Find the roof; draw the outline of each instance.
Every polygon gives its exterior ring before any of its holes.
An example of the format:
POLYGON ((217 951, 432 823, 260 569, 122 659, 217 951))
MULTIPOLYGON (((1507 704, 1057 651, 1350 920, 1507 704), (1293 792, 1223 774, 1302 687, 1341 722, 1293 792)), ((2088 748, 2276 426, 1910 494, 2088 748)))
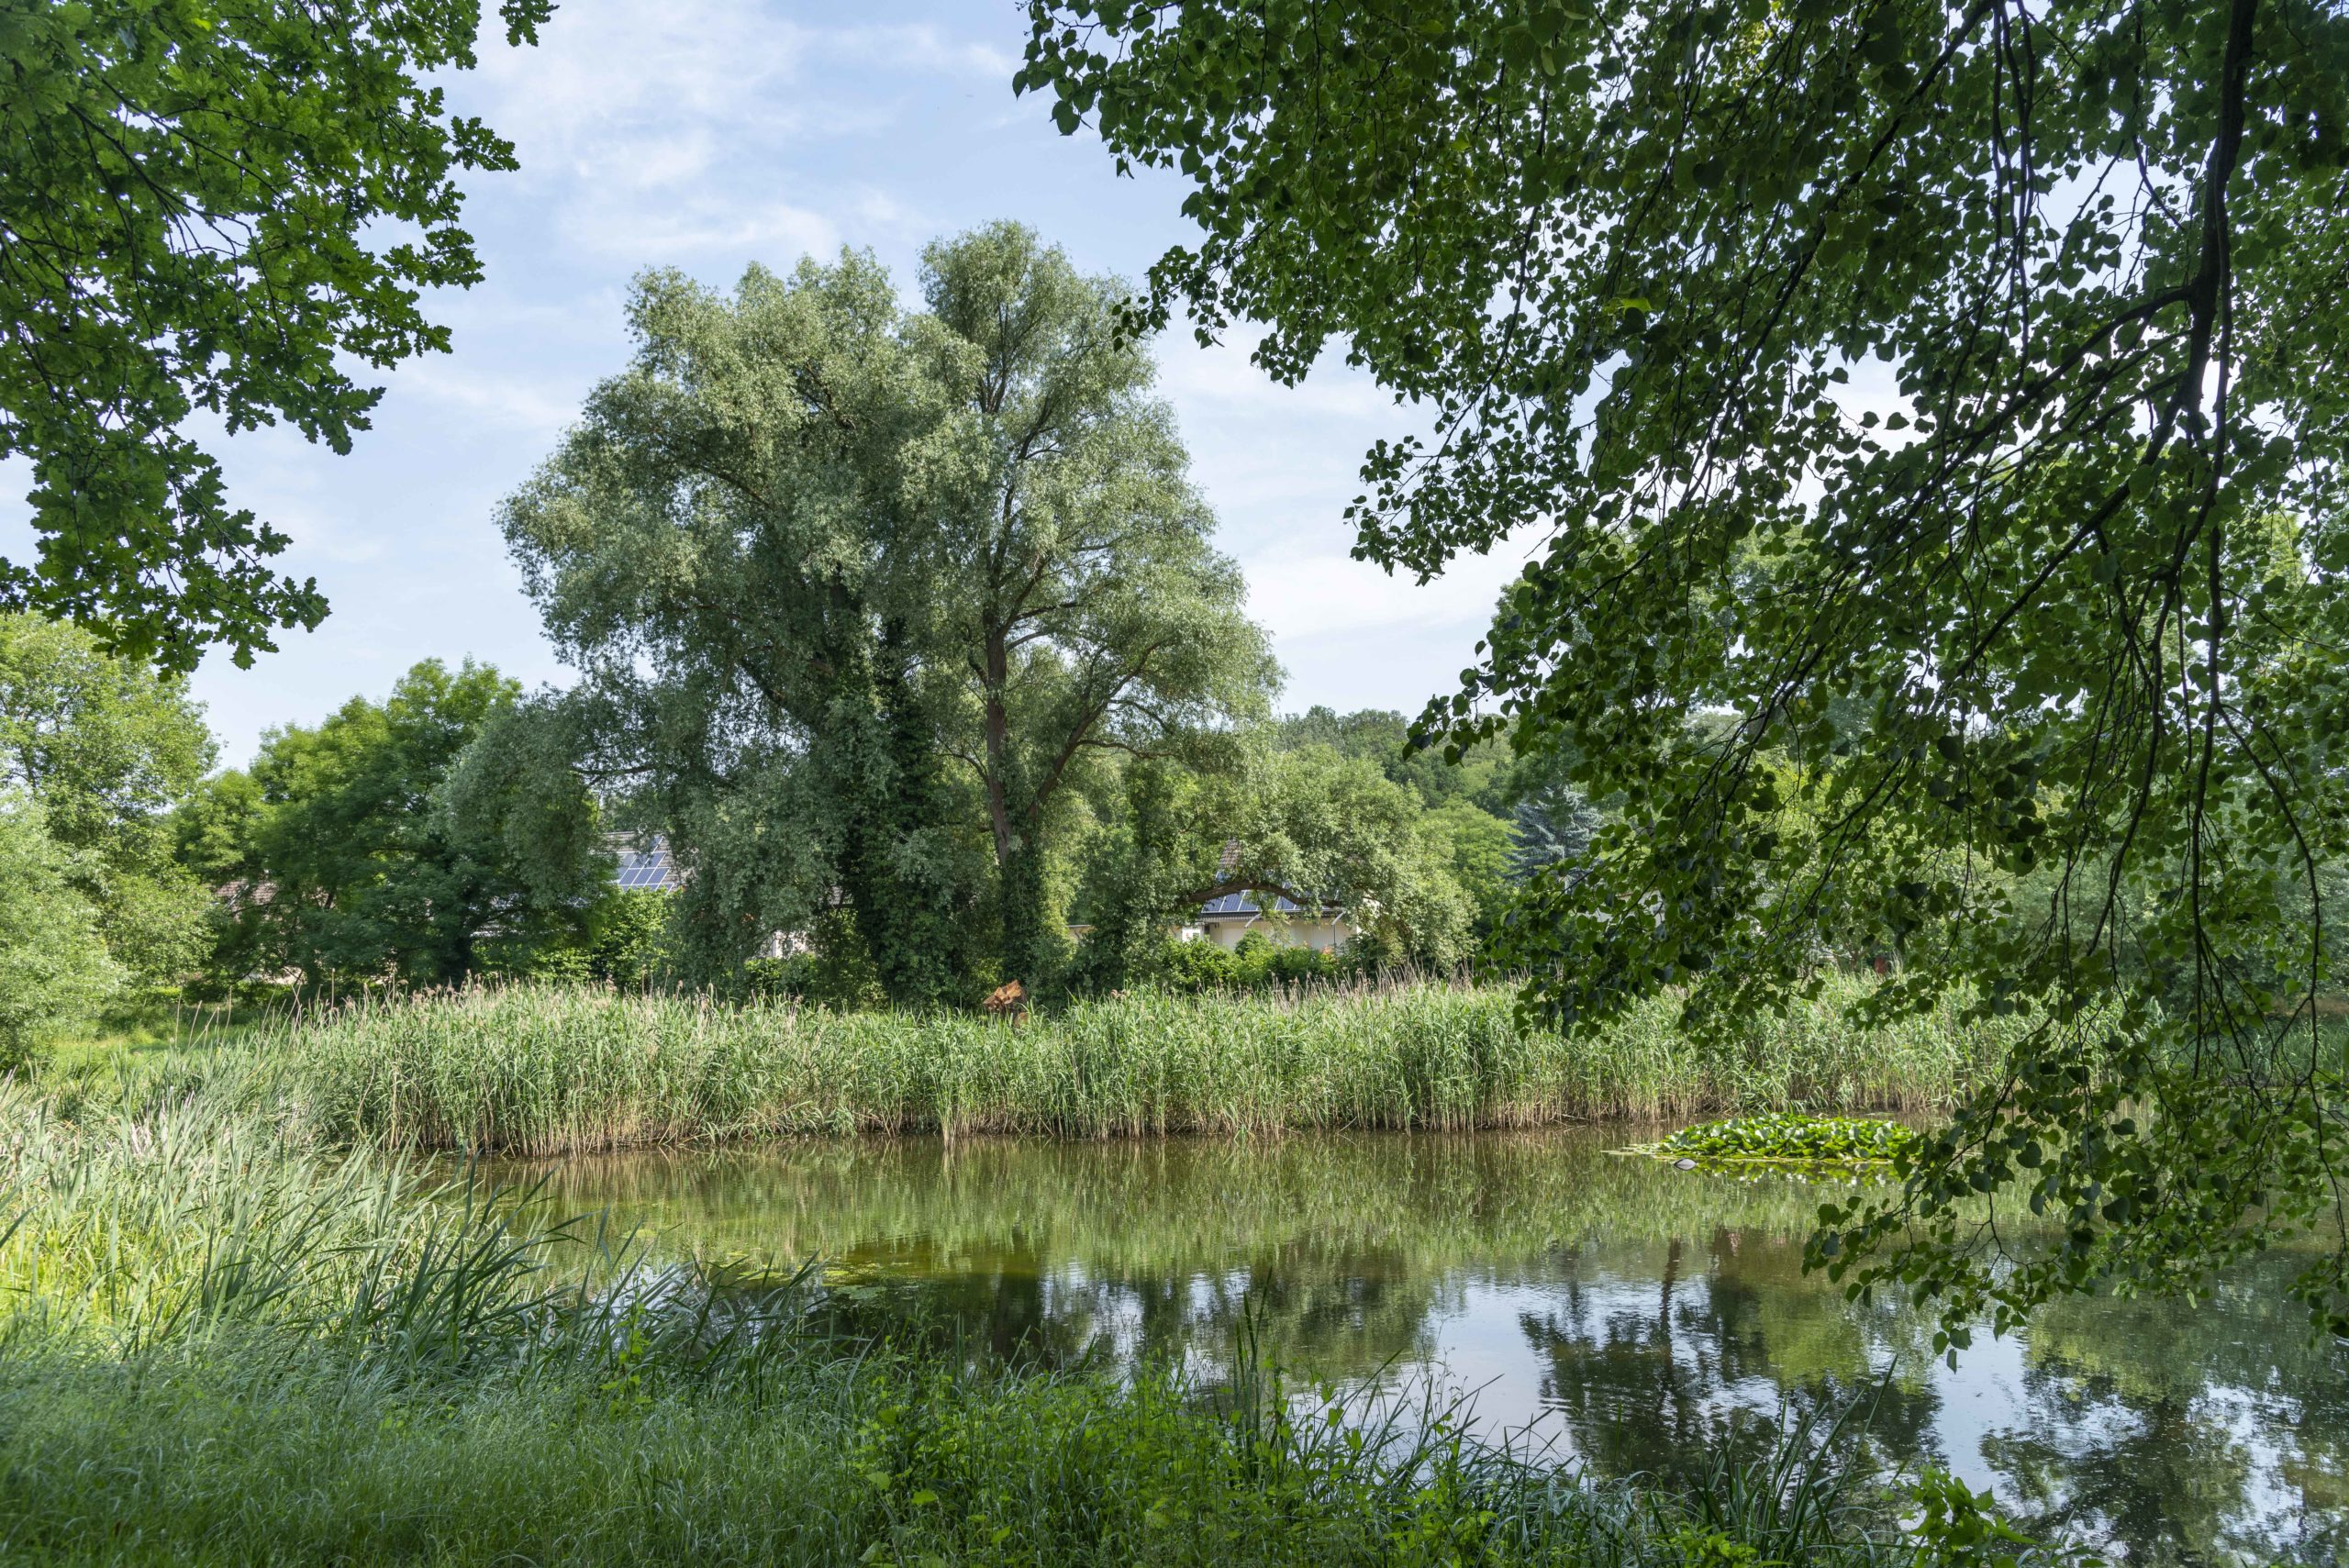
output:
MULTIPOLYGON (((1252 893, 1242 891, 1219 895, 1204 903, 1197 913, 1203 917, 1233 916, 1252 916, 1263 913, 1252 893)), ((1286 915, 1301 912, 1302 906, 1285 895, 1275 898, 1275 913, 1286 915)))
MULTIPOLYGON (((1259 917, 1264 913, 1254 892, 1246 890, 1224 894, 1209 899, 1199 906, 1197 917, 1203 918, 1259 917)), ((1231 878, 1241 860, 1241 843, 1236 839, 1226 839, 1219 855, 1218 878, 1221 880, 1231 878)), ((1303 906, 1289 895, 1275 896, 1273 913, 1283 916, 1304 913, 1303 906)), ((1324 918, 1341 915, 1340 906, 1323 903, 1320 911, 1324 918)))
POLYGON ((665 838, 655 835, 645 848, 620 848, 614 883, 620 889, 636 890, 672 891, 682 885, 682 877, 674 862, 665 838))

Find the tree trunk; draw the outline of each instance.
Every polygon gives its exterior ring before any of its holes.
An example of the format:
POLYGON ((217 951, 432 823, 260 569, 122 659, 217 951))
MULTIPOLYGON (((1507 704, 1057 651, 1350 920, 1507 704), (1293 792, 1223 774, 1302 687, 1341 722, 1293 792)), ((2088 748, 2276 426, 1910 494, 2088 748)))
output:
POLYGON ((900 670, 885 662, 869 678, 869 721, 861 726, 841 759, 840 785, 851 800, 840 867, 841 888, 885 993, 894 1006, 919 1007, 951 1004, 963 989, 966 939, 950 866, 924 867, 920 854, 905 852, 916 840, 935 835, 948 818, 933 742, 900 670))

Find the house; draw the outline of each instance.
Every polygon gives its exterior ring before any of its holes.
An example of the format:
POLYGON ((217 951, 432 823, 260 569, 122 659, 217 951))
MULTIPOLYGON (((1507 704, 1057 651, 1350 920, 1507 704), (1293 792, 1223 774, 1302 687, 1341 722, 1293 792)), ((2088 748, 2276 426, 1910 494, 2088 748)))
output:
MULTIPOLYGON (((676 865, 664 835, 656 834, 641 840, 625 834, 614 836, 610 843, 616 857, 614 885, 621 890, 674 893, 684 886, 685 872, 676 865)), ((808 951, 808 939, 799 931, 777 931, 770 935, 757 956, 781 959, 808 951)))
MULTIPOLYGON (((1323 903, 1312 913, 1287 890, 1274 895, 1269 916, 1261 904, 1262 891, 1251 889, 1224 892, 1208 899, 1177 932, 1178 940, 1206 940, 1230 951, 1252 929, 1277 946, 1307 946, 1322 951, 1331 951, 1349 944, 1358 933, 1339 906, 1323 903)), ((1236 840, 1225 843, 1219 862, 1219 878, 1229 879, 1238 868, 1240 847, 1236 840)))
POLYGON ((1178 934, 1181 938, 1210 940, 1226 949, 1234 949, 1249 930, 1257 930, 1275 945, 1302 945, 1327 951, 1344 947, 1357 933, 1338 906, 1324 905, 1318 913, 1308 913, 1302 905, 1283 895, 1274 897, 1272 917, 1267 916, 1252 892, 1227 893, 1206 901, 1178 934))

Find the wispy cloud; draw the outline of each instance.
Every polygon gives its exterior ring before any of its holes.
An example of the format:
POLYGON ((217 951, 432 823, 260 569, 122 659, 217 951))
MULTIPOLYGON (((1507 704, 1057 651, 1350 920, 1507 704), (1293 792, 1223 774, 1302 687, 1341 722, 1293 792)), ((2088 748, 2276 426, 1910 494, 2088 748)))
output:
MULTIPOLYGON (((518 180, 553 198, 555 227, 566 245, 644 264, 757 250, 780 263, 797 251, 836 250, 841 232, 814 195, 823 160, 791 156, 827 143, 883 134, 897 122, 903 104, 870 91, 870 72, 1008 83, 1018 59, 997 45, 953 37, 931 24, 807 26, 749 0, 671 0, 663 6, 569 0, 534 50, 485 51, 480 71, 451 78, 451 94, 515 142, 522 167, 518 180)), ((884 199, 852 190, 846 204, 884 199)))
POLYGON ((1249 554, 1242 562, 1251 583, 1251 613, 1286 643, 1353 638, 1364 634, 1446 629, 1469 631, 1471 639, 1489 624, 1497 594, 1524 566, 1526 546, 1506 541, 1490 553, 1463 557, 1453 562, 1442 575, 1421 586, 1407 574, 1390 575, 1375 565, 1330 550, 1275 550, 1249 554))

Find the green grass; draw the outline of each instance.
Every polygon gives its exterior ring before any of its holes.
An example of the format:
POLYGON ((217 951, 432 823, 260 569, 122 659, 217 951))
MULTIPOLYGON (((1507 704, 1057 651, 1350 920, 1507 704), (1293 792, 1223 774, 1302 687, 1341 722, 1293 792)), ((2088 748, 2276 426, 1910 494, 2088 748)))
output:
POLYGON ((958 1354, 923 1355, 825 1329, 821 1298, 798 1281, 748 1298, 716 1296, 576 1227, 534 1229, 531 1204, 461 1186, 430 1187, 396 1157, 305 1153, 264 1121, 197 1095, 147 1112, 69 1120, 23 1085, 3 1084, 0 1115, 24 1132, 0 1151, 8 1219, 0 1249, 0 1561, 66 1563, 1238 1563, 1556 1564, 1614 1568, 1773 1562, 1836 1567, 1917 1562, 1870 1478, 1840 1473, 1817 1434, 1797 1433, 1760 1462, 1726 1463, 1681 1489, 1590 1479, 1532 1454, 1476 1442, 1453 1405, 1354 1404, 1286 1385, 1245 1346, 1219 1379, 1164 1367, 1042 1374, 958 1354))
POLYGON ((1700 1048, 1677 1029, 1670 998, 1653 1000, 1592 1040, 1521 1029, 1509 991, 1430 985, 1321 989, 1277 997, 1141 995, 1080 1004, 1018 1026, 974 1016, 837 1013, 774 1002, 729 1006, 694 997, 530 986, 474 990, 361 1005, 250 1037, 257 1095, 283 1103, 323 1139, 396 1149, 549 1153, 796 1134, 1010 1134, 1057 1138, 1322 1129, 1512 1128, 1612 1117, 1662 1120, 1791 1105, 1835 1110, 1925 1111, 1947 1106, 2001 1055, 2004 1036, 1942 1014, 1874 1030, 1853 1018, 1863 986, 1852 981, 1782 1018, 1759 1019, 1729 1048, 1700 1048))

